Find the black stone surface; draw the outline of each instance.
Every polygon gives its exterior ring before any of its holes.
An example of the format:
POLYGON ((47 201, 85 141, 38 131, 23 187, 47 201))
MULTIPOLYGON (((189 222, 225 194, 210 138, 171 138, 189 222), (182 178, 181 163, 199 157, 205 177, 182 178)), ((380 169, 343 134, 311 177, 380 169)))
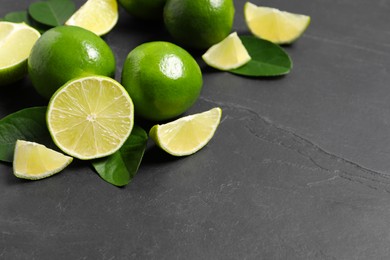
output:
MULTIPOLYGON (((13 176, 11 164, 0 163, 0 259, 390 259, 390 28, 390 2, 386 0, 343 0, 339 1, 319 0, 253 0, 255 4, 274 7, 311 16, 312 22, 305 34, 293 45, 284 47, 293 59, 294 67, 290 75, 273 79, 241 77, 207 68, 200 58, 200 53, 193 53, 204 72, 204 86, 200 99, 187 113, 200 112, 219 105, 223 110, 222 122, 214 138, 202 151, 189 157, 174 160, 150 144, 138 174, 128 186, 119 188, 107 184, 86 164, 77 161, 61 173, 45 180, 35 182, 21 181, 13 176)), ((140 43, 155 40, 171 40, 162 25, 145 24, 132 18, 121 10, 118 25, 104 38, 112 48, 117 58, 117 80, 127 53, 140 43)), ((0 117, 23 108, 45 103, 33 90, 28 78, 9 88, 2 88, 0 98, 0 117)), ((235 0, 236 16, 233 30, 241 34, 249 34, 243 15, 244 1, 235 0)), ((14 1, 0 0, 0 17, 11 11, 23 10, 33 1, 23 0, 14 1)), ((78 7, 85 1, 78 0, 78 7)))

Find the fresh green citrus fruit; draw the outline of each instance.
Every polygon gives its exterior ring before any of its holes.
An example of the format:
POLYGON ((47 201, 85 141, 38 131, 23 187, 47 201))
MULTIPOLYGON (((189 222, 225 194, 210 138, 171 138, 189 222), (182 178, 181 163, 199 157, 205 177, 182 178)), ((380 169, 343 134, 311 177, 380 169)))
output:
POLYGON ((237 68, 242 66, 251 60, 251 58, 236 32, 235 32, 226 37, 225 39, 209 48, 204 55, 202 55, 203 60, 210 66, 222 70, 228 70, 237 68))
POLYGON ((251 32, 258 37, 272 42, 278 44, 287 44, 292 42, 299 38, 307 28, 310 23, 310 17, 305 15, 291 13, 268 7, 257 6, 249 2, 247 2, 244 7, 245 20, 251 32))
POLYGON ((23 78, 27 73, 27 59, 34 44, 40 36, 39 32, 33 28, 23 23, 14 23, 2 21, 0 23, 0 86, 9 84, 23 78))
POLYGON ((33 85, 39 94, 49 99, 55 91, 69 80, 79 77, 91 75, 102 75, 112 77, 114 76, 116 67, 114 54, 110 48, 100 37, 88 30, 74 26, 60 26, 49 30, 42 35, 33 47, 28 62, 28 71, 33 85))
POLYGON ((84 160, 98 158, 110 155, 119 149, 129 136, 133 127, 134 117, 133 103, 127 92, 119 83, 112 79, 104 76, 88 76, 70 81, 56 91, 50 100, 47 111, 47 123, 49 131, 55 144, 64 152, 74 157, 84 160))
POLYGON ((43 145, 33 142, 25 141, 21 140, 17 140, 14 153, 13 167, 14 175, 19 178, 34 180, 45 178, 50 176, 61 171, 72 162, 73 158, 48 148, 43 145))
POLYGON ((233 24, 235 8, 232 0, 168 0, 164 8, 164 22, 167 29, 173 38, 180 44, 193 48, 202 49, 206 49, 224 39, 231 31, 233 24))
POLYGON ((109 33, 116 24, 118 20, 118 5, 116 0, 88 0, 85 4, 80 7, 65 23, 67 25, 72 25, 81 27, 91 31, 100 36, 109 33))
POLYGON ((193 105, 199 96, 201 91, 203 81, 201 71, 197 63, 189 53, 180 47, 168 42, 149 42, 141 45, 132 50, 128 55, 124 64, 122 72, 122 83, 132 98, 135 106, 135 113, 143 118, 156 121, 161 121, 173 118, 180 115, 193 105))
POLYGON ((220 122, 222 111, 221 109, 217 107, 205 112, 184 117, 183 117, 172 122, 160 125, 156 125, 151 128, 149 135, 157 145, 168 153, 175 156, 184 156, 192 154, 198 151, 206 145, 212 138, 220 122))
POLYGON ((128 13, 133 16, 140 19, 149 20, 155 20, 162 19, 163 15, 163 10, 166 0, 119 0, 119 2, 128 13))

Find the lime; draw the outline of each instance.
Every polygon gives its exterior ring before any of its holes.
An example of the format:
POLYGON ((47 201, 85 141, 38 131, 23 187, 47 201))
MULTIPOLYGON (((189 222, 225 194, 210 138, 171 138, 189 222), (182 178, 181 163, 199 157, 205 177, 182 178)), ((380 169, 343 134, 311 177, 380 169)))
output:
POLYGON ((225 39, 209 48, 204 55, 202 55, 203 60, 210 66, 222 70, 228 70, 237 68, 242 66, 251 60, 251 58, 248 52, 238 36, 236 32, 235 32, 226 37, 225 39))
POLYGON ((91 31, 100 36, 109 33, 116 24, 118 20, 118 5, 116 0, 88 0, 85 4, 78 9, 65 23, 67 25, 72 25, 81 27, 91 31))
POLYGON ((41 35, 38 31, 24 23, 14 23, 2 21, 0 23, 0 86, 12 83, 24 77, 27 73, 27 59, 34 44, 41 35))
POLYGON ((222 111, 221 109, 217 107, 205 112, 180 118, 172 122, 160 125, 156 125, 151 128, 149 135, 157 145, 168 153, 175 156, 186 156, 195 153, 204 147, 212 138, 220 122, 222 111))
POLYGON ((104 76, 88 76, 72 80, 57 90, 50 100, 47 111, 47 123, 49 131, 55 144, 64 152, 72 156, 82 160, 98 158, 110 155, 119 149, 129 136, 133 127, 134 117, 133 103, 127 92, 119 83, 112 79, 104 76))
POLYGON ((13 167, 14 175, 19 178, 34 180, 45 178, 50 176, 61 171, 72 162, 73 158, 48 148, 43 145, 33 142, 26 141, 22 140, 17 140, 14 153, 13 167))
POLYGON ((39 94, 49 99, 56 90, 68 81, 75 78, 91 75, 102 75, 112 77, 114 76, 116 67, 114 54, 110 48, 100 37, 88 30, 74 26, 60 26, 49 30, 42 35, 33 47, 28 62, 28 71, 33 85, 39 94))
POLYGON ((161 121, 173 118, 180 115, 193 105, 199 96, 201 91, 203 81, 201 71, 197 63, 189 53, 177 45, 167 42, 149 42, 140 45, 131 51, 128 55, 125 61, 122 72, 122 83, 132 98, 135 106, 135 113, 143 118, 156 121, 161 121))
POLYGON ((235 8, 232 0, 168 0, 164 9, 164 22, 167 29, 173 38, 180 44, 193 48, 202 49, 206 49, 224 39, 231 31, 233 24, 235 8))
POLYGON ((247 2, 244 7, 245 21, 251 32, 258 37, 272 42, 278 44, 286 44, 291 43, 301 36, 310 23, 310 17, 305 15, 291 13, 268 7, 257 6, 249 2, 247 2))
POLYGON ((119 0, 119 2, 124 9, 131 15, 137 18, 145 20, 155 20, 162 19, 163 15, 163 10, 166 0, 119 0))

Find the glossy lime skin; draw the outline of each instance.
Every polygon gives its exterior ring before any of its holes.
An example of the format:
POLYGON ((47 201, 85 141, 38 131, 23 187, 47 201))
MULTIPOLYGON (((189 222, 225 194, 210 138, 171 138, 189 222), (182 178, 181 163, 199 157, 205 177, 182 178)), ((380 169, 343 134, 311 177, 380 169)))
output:
POLYGON ((139 18, 145 20, 157 20, 161 19, 162 21, 163 14, 163 10, 166 0, 119 0, 120 5, 131 15, 137 18, 139 18))
POLYGON ((164 10, 164 22, 167 29, 171 35, 177 42, 178 44, 197 49, 206 49, 219 42, 229 35, 232 29, 235 10, 233 0, 167 0, 164 10))
POLYGON ((34 87, 39 94, 48 99, 53 95, 55 91, 68 81, 75 78, 92 75, 99 75, 111 77, 115 75, 116 64, 114 54, 108 45, 100 37, 89 31, 79 27, 71 26, 60 26, 49 30, 40 37, 32 49, 28 62, 28 72, 34 87))
POLYGON ((176 45, 168 42, 149 42, 138 46, 129 53, 125 61, 122 72, 122 84, 126 89, 134 102, 135 114, 145 119, 153 121, 163 121, 174 118, 183 113, 193 105, 199 97, 202 87, 203 81, 201 71, 198 64, 194 59, 187 51, 176 45))

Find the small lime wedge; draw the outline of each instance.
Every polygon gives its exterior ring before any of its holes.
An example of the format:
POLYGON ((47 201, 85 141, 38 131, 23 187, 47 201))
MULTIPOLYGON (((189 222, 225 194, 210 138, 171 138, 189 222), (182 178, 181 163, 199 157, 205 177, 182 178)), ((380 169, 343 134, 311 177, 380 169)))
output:
POLYGON ((222 70, 226 70, 235 69, 242 66, 252 60, 248 52, 238 36, 236 32, 234 32, 220 42, 210 47, 202 56, 203 60, 210 66, 222 70))
POLYGON ((43 145, 33 142, 25 141, 21 140, 17 140, 14 154, 13 167, 14 175, 19 178, 34 180, 42 179, 53 175, 61 171, 66 167, 72 162, 73 158, 48 148, 43 145))
POLYGON ((175 156, 186 156, 195 153, 204 147, 212 138, 220 122, 222 111, 221 109, 217 107, 205 112, 186 116, 165 124, 159 125, 154 125, 151 129, 149 135, 159 147, 168 153, 175 156))
POLYGON ((293 42, 300 37, 310 24, 310 17, 306 15, 290 13, 291 12, 281 11, 275 8, 257 6, 249 2, 247 2, 244 7, 244 14, 246 23, 251 32, 258 37, 267 40, 277 44, 287 44, 293 42))
POLYGON ((88 0, 85 4, 78 9, 65 23, 65 25, 69 25, 78 26, 91 31, 100 36, 104 35, 111 31, 116 24, 118 20, 118 5, 116 0, 88 0))
POLYGON ((16 23, 1 21, 0 24, 0 86, 9 84, 23 78, 27 73, 27 58, 28 58, 32 48, 35 43, 40 36, 39 32, 33 28, 24 23, 16 23))

